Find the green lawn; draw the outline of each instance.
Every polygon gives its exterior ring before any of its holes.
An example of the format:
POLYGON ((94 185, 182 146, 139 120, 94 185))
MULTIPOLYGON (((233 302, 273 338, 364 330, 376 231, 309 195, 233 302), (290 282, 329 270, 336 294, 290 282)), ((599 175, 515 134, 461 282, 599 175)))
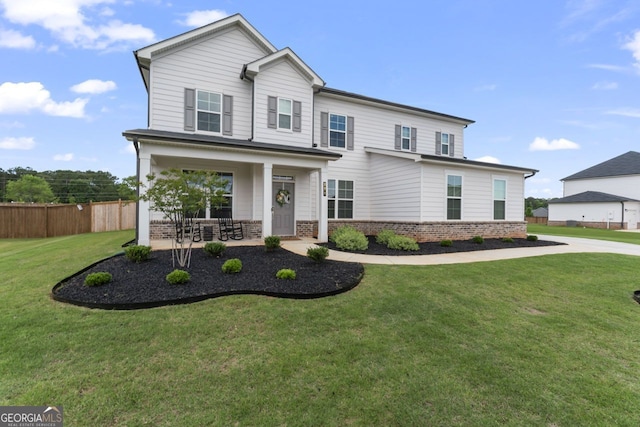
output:
POLYGON ((630 232, 602 229, 575 227, 550 226, 539 224, 528 224, 527 228, 528 234, 540 234, 564 236, 586 238, 602 240, 607 240, 635 244, 640 244, 640 232, 630 232))
POLYGON ((0 343, 0 405, 64 405, 65 426, 150 425, 282 426, 505 425, 566 426, 589 425, 638 425, 640 341, 637 334, 640 308, 630 296, 639 287, 640 258, 610 254, 568 254, 494 262, 436 266, 367 266, 363 282, 354 291, 320 300, 289 300, 255 296, 224 297, 194 304, 137 311, 99 311, 61 304, 48 298, 53 284, 101 257, 120 251, 120 245, 133 237, 129 231, 35 240, 0 240, 0 343))

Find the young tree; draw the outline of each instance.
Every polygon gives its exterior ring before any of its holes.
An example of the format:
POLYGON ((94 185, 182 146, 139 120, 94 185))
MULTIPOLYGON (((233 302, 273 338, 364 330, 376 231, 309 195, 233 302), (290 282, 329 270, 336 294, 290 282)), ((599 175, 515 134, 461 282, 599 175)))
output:
POLYGON ((7 183, 7 197, 9 200, 22 202, 49 203, 55 201, 55 197, 48 183, 43 178, 32 175, 23 175, 20 179, 7 183))
POLYGON ((189 267, 193 240, 193 228, 186 227, 188 218, 197 216, 198 211, 203 210, 207 206, 224 204, 227 200, 224 196, 227 182, 214 172, 208 171, 184 171, 177 169, 168 169, 160 173, 160 178, 153 174, 147 176, 150 186, 138 197, 142 200, 150 202, 152 209, 163 213, 174 225, 176 230, 188 230, 188 232, 179 239, 176 231, 176 238, 172 240, 172 257, 174 264, 176 259, 181 267, 189 267))

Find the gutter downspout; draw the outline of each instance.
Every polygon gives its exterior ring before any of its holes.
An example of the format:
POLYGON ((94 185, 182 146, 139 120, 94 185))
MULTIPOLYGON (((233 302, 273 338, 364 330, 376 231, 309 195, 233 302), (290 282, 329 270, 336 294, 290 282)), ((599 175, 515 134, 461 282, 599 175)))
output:
MULTIPOLYGON (((136 152, 136 180, 139 184, 140 180, 140 172, 139 147, 139 143, 138 138, 134 137, 132 141, 136 152)), ((138 201, 136 201, 136 219, 135 240, 137 245, 139 241, 139 219, 140 217, 139 212, 140 206, 138 201)), ((136 195, 138 200, 140 196, 140 185, 138 184, 136 188, 136 195)))
POLYGON ((621 201, 622 208, 621 213, 621 230, 624 229, 624 216, 625 208, 624 201, 621 201))
POLYGON ((251 96, 252 94, 251 107, 251 132, 249 140, 251 142, 254 138, 255 114, 255 83, 254 79, 250 78, 246 72, 247 66, 245 63, 240 74, 240 79, 244 80, 248 80, 252 85, 252 91, 251 96))

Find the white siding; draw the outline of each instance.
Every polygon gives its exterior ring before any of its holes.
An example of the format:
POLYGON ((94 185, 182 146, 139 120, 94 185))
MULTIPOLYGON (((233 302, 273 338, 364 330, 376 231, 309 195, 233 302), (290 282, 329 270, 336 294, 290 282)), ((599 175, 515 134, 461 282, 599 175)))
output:
POLYGON ((413 161, 381 155, 370 154, 370 187, 373 194, 371 198, 371 218, 377 220, 418 221, 420 217, 421 166, 413 161))
POLYGON ((184 88, 190 88, 211 91, 233 96, 233 139, 250 139, 251 123, 251 84, 238 78, 244 64, 258 59, 266 55, 241 30, 233 29, 213 38, 199 43, 186 46, 179 50, 153 58, 151 67, 150 104, 150 128, 158 130, 184 132, 184 88))
POLYGON ((620 222, 622 219, 622 203, 550 203, 548 221, 561 221, 608 222, 620 222))
POLYGON ((311 147, 312 141, 312 126, 313 92, 309 82, 297 70, 288 60, 282 60, 266 69, 261 69, 255 80, 255 122, 254 137, 256 141, 305 147, 311 147), (268 128, 268 96, 281 97, 301 102, 301 132, 297 132, 268 128))
POLYGON ((634 199, 640 200, 640 176, 631 176, 609 177, 564 181, 564 197, 588 191, 593 191, 606 193, 634 199))

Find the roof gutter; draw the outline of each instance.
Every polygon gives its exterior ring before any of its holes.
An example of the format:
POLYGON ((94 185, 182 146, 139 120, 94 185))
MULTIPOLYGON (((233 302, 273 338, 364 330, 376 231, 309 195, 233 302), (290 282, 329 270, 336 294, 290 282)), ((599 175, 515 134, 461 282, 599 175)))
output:
POLYGON ((532 173, 531 174, 524 177, 525 180, 532 177, 536 175, 537 171, 532 171, 532 173))

